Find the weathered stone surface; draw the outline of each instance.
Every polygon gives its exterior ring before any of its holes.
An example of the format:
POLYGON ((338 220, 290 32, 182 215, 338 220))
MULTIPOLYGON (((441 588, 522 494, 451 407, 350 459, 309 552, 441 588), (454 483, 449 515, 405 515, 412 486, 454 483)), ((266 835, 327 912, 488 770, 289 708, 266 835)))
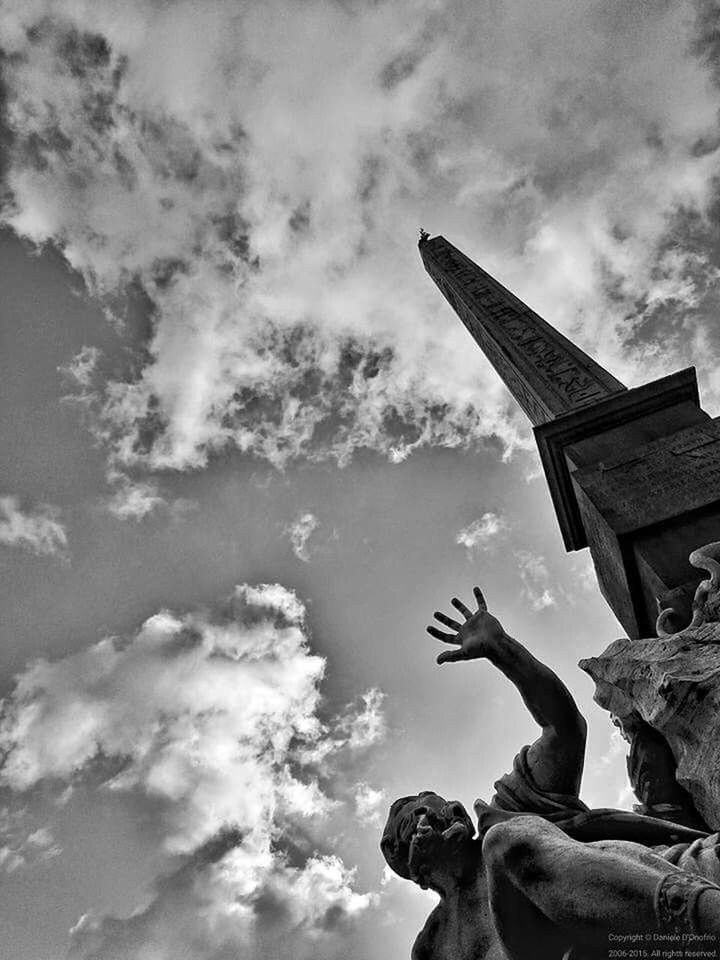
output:
POLYGON ((579 665, 596 683, 595 701, 612 714, 622 717, 635 711, 667 740, 677 763, 677 780, 691 795, 696 807, 712 829, 720 829, 720 623, 710 622, 688 629, 672 636, 632 641, 625 639, 615 641, 600 656, 582 660, 579 665))
POLYGON ((644 385, 612 394, 603 400, 533 428, 567 550, 579 549, 589 545, 581 513, 575 500, 573 477, 578 470, 591 468, 625 451, 634 451, 646 444, 671 435, 684 428, 709 422, 710 416, 700 409, 696 374, 692 367, 644 385))
POLYGON ((664 437, 631 450, 626 450, 591 467, 578 470, 574 478, 610 527, 620 536, 716 502, 720 469, 720 420, 715 419, 680 430, 669 437, 664 437))

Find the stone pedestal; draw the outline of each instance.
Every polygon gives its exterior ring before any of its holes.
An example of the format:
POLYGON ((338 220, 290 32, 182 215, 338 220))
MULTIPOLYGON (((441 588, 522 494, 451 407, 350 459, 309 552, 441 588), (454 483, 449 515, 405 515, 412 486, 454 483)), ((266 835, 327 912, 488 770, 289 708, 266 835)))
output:
MULTIPOLYGON (((584 409, 577 410, 535 428, 535 435, 566 547, 573 551, 589 545, 601 592, 631 639, 653 635, 659 597, 663 603, 680 589, 692 596, 699 577, 686 560, 690 551, 703 537, 720 535, 720 501, 717 490, 720 473, 720 421, 713 420, 699 407, 695 371, 691 368, 639 387, 615 394, 584 409)), ((680 627, 687 624, 690 611, 674 603, 680 627)))

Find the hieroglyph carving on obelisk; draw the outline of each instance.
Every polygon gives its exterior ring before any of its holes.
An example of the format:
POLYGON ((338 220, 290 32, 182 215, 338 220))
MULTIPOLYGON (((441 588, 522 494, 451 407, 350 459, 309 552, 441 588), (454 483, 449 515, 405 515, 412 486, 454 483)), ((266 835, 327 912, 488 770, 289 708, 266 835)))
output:
POLYGON ((442 236, 421 242, 420 250, 425 268, 504 381, 535 427, 582 406, 594 403, 625 389, 624 385, 456 248, 442 236))

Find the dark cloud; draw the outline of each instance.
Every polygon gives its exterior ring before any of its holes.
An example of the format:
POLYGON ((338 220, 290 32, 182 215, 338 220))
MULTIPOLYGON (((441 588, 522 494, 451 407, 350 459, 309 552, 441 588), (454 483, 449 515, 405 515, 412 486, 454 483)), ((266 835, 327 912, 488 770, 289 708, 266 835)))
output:
POLYGON ((288 223, 289 227, 292 232, 300 234, 304 233, 309 229, 311 220, 311 204, 308 199, 297 206, 290 217, 288 223))
POLYGON ((58 45, 58 54, 60 58, 66 65, 72 75, 77 78, 84 78, 91 72, 106 68, 110 61, 111 51, 107 40, 102 34, 82 33, 75 29, 70 29, 61 38, 58 45))
POLYGON ((714 77, 716 83, 720 84, 720 10, 715 0, 696 0, 695 6, 697 11, 695 26, 695 35, 692 39, 692 47, 695 54, 702 58, 714 77))
POLYGON ((421 58, 421 51, 411 51, 402 53, 393 58, 389 63, 384 66, 380 74, 380 83, 383 88, 387 90, 392 90, 413 74, 421 58))
MULTIPOLYGON (((250 374, 245 383, 234 382, 232 394, 217 411, 219 426, 226 438, 256 455, 266 457, 280 467, 294 457, 347 462, 356 448, 404 450, 433 441, 454 445, 467 444, 477 432, 478 414, 471 406, 458 412, 440 397, 430 398, 420 381, 413 391, 399 391, 394 381, 397 359, 393 347, 355 336, 329 339, 309 323, 286 328, 267 322, 256 329, 244 361, 250 374)), ((150 468, 162 458, 169 439, 170 420, 157 394, 150 394, 140 407, 141 414, 129 422, 116 404, 117 393, 89 393, 85 383, 78 384, 79 393, 94 411, 92 426, 108 448, 118 450, 117 466, 150 468)), ((173 279, 184 275, 184 270, 172 264, 167 268, 173 279)), ((128 381, 128 390, 145 390, 142 381, 128 381)), ((165 288, 171 280, 158 285, 165 288)))
POLYGON ((707 373, 720 346, 720 330, 714 320, 720 308, 720 217, 714 208, 720 209, 720 188, 716 188, 717 197, 707 216, 701 216, 694 210, 679 210, 669 223, 667 232, 653 253, 649 274, 654 287, 662 292, 662 296, 631 298, 624 292, 621 277, 607 277, 607 293, 626 312, 627 322, 626 347, 631 350, 644 351, 661 344, 665 354, 676 366, 697 365, 703 375, 707 373))
POLYGON ((163 289, 169 285, 178 274, 188 274, 190 267, 188 263, 178 258, 169 257, 156 260, 152 266, 153 282, 156 287, 163 289))

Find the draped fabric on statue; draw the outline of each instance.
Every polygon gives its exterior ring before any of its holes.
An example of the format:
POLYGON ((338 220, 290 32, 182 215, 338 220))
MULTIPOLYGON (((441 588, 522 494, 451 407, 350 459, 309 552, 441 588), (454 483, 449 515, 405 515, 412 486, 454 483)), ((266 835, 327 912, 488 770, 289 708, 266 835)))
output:
POLYGON ((710 861, 710 850, 720 849, 720 839, 716 833, 712 835, 662 820, 612 808, 591 809, 574 794, 561 794, 542 790, 535 782, 527 762, 528 746, 524 746, 515 758, 512 771, 495 782, 495 793, 489 806, 479 802, 475 807, 478 818, 478 829, 481 836, 497 819, 497 810, 516 815, 537 815, 552 822, 575 840, 587 842, 601 840, 620 840, 636 842, 653 848, 665 858, 687 870, 700 873, 715 881, 720 874, 717 854, 713 853, 715 860, 712 874, 705 873, 710 861), (700 870, 700 859, 704 866, 700 870))

